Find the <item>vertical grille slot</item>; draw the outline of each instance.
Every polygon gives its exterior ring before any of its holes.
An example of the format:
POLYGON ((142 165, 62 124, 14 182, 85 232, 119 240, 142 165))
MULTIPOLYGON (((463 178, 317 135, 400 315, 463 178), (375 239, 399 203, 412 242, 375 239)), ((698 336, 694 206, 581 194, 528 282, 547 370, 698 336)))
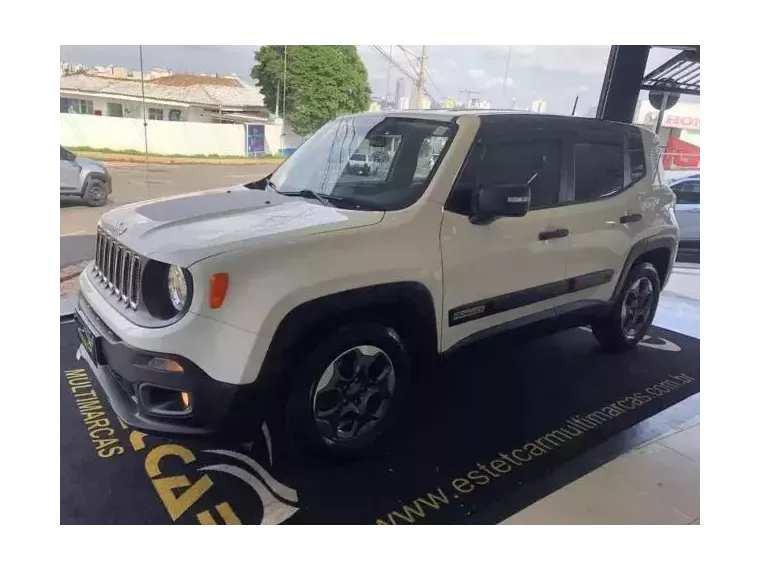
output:
POLYGON ((94 270, 96 274, 99 272, 100 262, 100 254, 102 235, 100 231, 98 231, 96 237, 95 259, 94 270))
POLYGON ((114 251, 114 243, 112 239, 107 239, 107 250, 105 268, 106 266, 105 275, 105 280, 109 289, 113 288, 112 276, 114 251))
POLYGON ((120 274, 119 287, 121 294, 121 300, 126 302, 128 299, 128 287, 130 264, 133 254, 125 248, 122 255, 122 260, 120 268, 120 274))
POLYGON ((119 248, 117 242, 112 242, 112 253, 110 266, 109 273, 109 284, 111 289, 114 290, 117 285, 117 281, 116 270, 118 266, 118 260, 119 248))
POLYGON ((116 249, 114 260, 113 277, 114 291, 118 297, 121 292, 121 277, 122 261, 124 249, 123 246, 117 244, 115 247, 116 249))
POLYGON ((138 305, 139 293, 139 287, 141 276, 141 264, 137 256, 133 256, 130 272, 129 299, 130 306, 134 309, 136 309, 138 305))
POLYGON ((96 236, 96 241, 94 271, 98 279, 103 283, 107 290, 116 294, 121 302, 125 303, 129 308, 134 309, 138 307, 141 273, 141 262, 138 256, 126 247, 119 243, 104 232, 99 230, 96 236))

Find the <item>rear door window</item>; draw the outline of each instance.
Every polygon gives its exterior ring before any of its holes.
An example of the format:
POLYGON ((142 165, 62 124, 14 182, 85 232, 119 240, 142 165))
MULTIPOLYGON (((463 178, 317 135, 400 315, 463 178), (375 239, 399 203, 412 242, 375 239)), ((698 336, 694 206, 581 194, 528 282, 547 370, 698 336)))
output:
POLYGON ((623 187, 624 160, 622 144, 602 142, 576 142, 574 146, 575 180, 575 202, 580 202, 593 200, 611 196, 621 191, 623 187))

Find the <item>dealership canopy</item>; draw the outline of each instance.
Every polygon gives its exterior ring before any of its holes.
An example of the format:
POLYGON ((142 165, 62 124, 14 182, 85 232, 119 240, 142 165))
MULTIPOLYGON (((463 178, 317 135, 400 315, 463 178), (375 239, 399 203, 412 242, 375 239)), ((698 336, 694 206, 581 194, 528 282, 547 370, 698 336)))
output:
POLYGON ((653 46, 680 50, 678 54, 644 76, 641 85, 642 89, 653 91, 694 95, 700 95, 700 46, 653 46))

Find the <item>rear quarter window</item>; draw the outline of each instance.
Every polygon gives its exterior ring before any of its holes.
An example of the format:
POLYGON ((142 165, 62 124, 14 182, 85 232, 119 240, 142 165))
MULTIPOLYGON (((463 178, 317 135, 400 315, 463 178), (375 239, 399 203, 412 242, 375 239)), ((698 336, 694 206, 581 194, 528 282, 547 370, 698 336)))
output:
POLYGON ((627 149, 630 167, 631 179, 631 184, 635 184, 644 178, 647 170, 646 165, 646 158, 641 133, 638 129, 634 131, 627 133, 627 149))

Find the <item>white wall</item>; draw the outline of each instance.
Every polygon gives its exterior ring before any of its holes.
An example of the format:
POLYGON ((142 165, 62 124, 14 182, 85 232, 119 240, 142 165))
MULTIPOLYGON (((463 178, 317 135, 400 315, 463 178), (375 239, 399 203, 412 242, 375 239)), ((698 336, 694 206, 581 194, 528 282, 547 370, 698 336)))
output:
MULTIPOLYGON (((61 93, 61 98, 74 99, 90 101, 93 103, 93 111, 100 111, 102 116, 108 116, 108 104, 112 103, 121 104, 124 118, 141 118, 143 115, 143 106, 141 101, 135 101, 123 99, 116 99, 105 97, 87 97, 76 95, 72 95, 61 93)), ((175 109, 181 111, 181 120, 194 120, 204 122, 211 122, 211 118, 205 118, 201 116, 199 108, 191 107, 184 107, 176 105, 155 102, 153 103, 147 103, 145 107, 147 113, 150 108, 162 109, 164 114, 164 120, 169 120, 169 111, 175 109)))
MULTIPOLYGON (((148 151, 158 154, 246 156, 245 126, 241 124, 221 124, 192 122, 156 121, 147 120, 148 151)), ((81 147, 104 148, 115 150, 136 150, 142 152, 145 144, 143 122, 138 118, 126 118, 60 113, 60 144, 66 147, 81 147)), ((277 154, 280 148, 281 124, 265 124, 265 153, 270 154, 277 154)))
POLYGON ((267 124, 265 127, 265 148, 267 154, 278 154, 282 147, 282 136, 283 126, 281 121, 277 120, 274 124, 267 124))

